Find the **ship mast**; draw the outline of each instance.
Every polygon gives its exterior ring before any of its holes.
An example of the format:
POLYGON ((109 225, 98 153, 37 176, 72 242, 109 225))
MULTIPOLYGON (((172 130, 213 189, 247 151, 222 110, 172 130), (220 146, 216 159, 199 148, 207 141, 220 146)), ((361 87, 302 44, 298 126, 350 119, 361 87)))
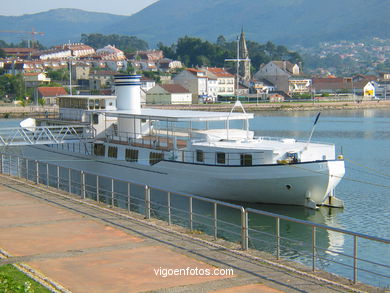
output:
MULTIPOLYGON (((225 59, 226 62, 236 62, 236 87, 235 91, 236 101, 232 109, 228 115, 227 118, 227 124, 226 122, 227 128, 227 139, 229 139, 229 120, 230 116, 236 107, 240 106, 244 114, 246 114, 246 112, 242 104, 239 100, 238 92, 239 84, 239 66, 240 62, 247 62, 251 60, 247 58, 243 59, 240 59, 240 38, 241 37, 237 36, 237 52, 236 59, 225 59)), ((249 122, 248 118, 244 120, 246 121, 247 140, 249 137, 249 122)))

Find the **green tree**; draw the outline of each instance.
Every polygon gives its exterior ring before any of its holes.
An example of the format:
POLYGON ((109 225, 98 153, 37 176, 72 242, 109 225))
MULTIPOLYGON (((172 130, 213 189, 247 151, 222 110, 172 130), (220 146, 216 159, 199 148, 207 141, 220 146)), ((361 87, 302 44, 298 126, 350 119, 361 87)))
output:
POLYGON ((44 105, 45 107, 46 101, 46 100, 42 98, 39 98, 38 100, 38 104, 43 107, 44 105))
POLYGON ((25 92, 26 92, 24 83, 23 76, 19 74, 17 75, 5 74, 0 76, 0 98, 5 98, 3 97, 8 96, 10 98, 21 97, 25 96, 25 92))
MULTIPOLYGON (((223 36, 219 36, 215 44, 198 38, 186 36, 185 37, 179 38, 178 41, 170 46, 166 46, 161 43, 158 44, 158 48, 163 51, 165 56, 172 59, 176 59, 181 61, 187 66, 201 66, 205 65, 209 66, 228 67, 234 67, 233 63, 226 64, 225 59, 230 58, 235 58, 236 56, 237 45, 236 41, 227 42, 223 36)), ((288 60, 294 63, 297 63, 303 60, 297 52, 290 51, 284 46, 277 46, 271 42, 268 42, 264 45, 248 40, 247 45, 252 65, 253 70, 257 70, 262 63, 267 63, 272 60, 288 60)))
POLYGON ((6 54, 4 50, 0 48, 0 58, 5 58, 6 56, 6 54))
POLYGON ((68 81, 69 79, 69 69, 67 68, 63 68, 55 70, 50 68, 47 71, 47 76, 52 79, 50 80, 57 81, 68 81))

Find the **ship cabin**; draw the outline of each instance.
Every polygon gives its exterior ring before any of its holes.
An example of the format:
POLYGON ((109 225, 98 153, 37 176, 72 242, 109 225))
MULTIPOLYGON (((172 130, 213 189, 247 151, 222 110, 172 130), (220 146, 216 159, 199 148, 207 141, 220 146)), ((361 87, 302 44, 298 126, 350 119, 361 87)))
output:
POLYGON ((265 137, 254 137, 254 132, 249 130, 249 119, 253 119, 253 114, 195 111, 167 110, 142 108, 138 114, 123 110, 91 110, 87 112, 92 116, 98 114, 100 125, 94 125, 104 130, 97 134, 93 152, 97 156, 102 156, 126 161, 152 165, 162 160, 166 160, 186 163, 225 166, 248 166, 274 164, 283 164, 334 159, 334 145, 328 144, 316 144, 296 141, 295 139, 273 139, 265 137))

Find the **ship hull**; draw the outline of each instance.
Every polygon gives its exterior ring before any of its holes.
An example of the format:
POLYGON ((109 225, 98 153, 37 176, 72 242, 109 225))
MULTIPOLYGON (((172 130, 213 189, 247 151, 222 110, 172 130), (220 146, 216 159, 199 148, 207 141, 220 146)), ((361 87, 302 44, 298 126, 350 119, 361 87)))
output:
MULTIPOLYGON (((192 194, 222 200, 256 203, 299 205, 310 207, 314 207, 325 203, 345 173, 344 161, 319 161, 303 163, 281 165, 237 166, 221 166, 197 164, 169 161, 161 161, 153 166, 80 154, 75 154, 71 152, 49 148, 45 148, 52 152, 80 158, 93 158, 96 162, 93 168, 92 172, 132 182, 145 184, 173 192, 192 194)), ((61 164, 67 167, 74 167, 75 161, 69 161, 63 160, 61 164)))

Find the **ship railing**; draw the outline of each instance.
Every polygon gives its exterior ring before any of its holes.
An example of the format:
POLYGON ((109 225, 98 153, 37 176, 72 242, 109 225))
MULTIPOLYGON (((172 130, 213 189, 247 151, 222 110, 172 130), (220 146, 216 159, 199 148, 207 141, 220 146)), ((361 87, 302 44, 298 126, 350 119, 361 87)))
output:
MULTIPOLYGON (((258 140, 275 141, 282 142, 285 140, 291 139, 292 138, 280 137, 276 137, 260 136, 256 136, 253 138, 258 140)), ((311 143, 316 143, 326 145, 334 146, 334 144, 332 143, 320 141, 316 141, 312 140, 311 143)), ((305 143, 307 143, 307 140, 297 139, 293 138, 296 142, 305 143)))
POLYGON ((57 164, 25 158, 15 155, 2 153, 0 157, 0 172, 5 175, 15 176, 25 180, 76 195, 83 200, 91 200, 145 215, 146 219, 156 218, 169 224, 187 227, 194 236, 198 234, 209 234, 212 239, 222 239, 238 243, 242 250, 255 249, 263 251, 261 261, 277 262, 287 260, 299 261, 307 266, 303 271, 320 269, 335 272, 357 283, 358 281, 385 288, 390 286, 390 259, 382 253, 389 250, 390 240, 325 225, 256 209, 181 192, 177 192, 139 182, 107 176, 79 169, 66 167, 57 164), (370 254, 366 253, 369 248, 370 254))
POLYGON ((41 144, 55 144, 64 143, 72 141, 83 141, 87 139, 91 139, 95 137, 95 129, 91 126, 83 125, 85 126, 77 125, 60 125, 56 126, 36 126, 28 127, 6 128, 0 128, 0 146, 28 145, 41 144))

